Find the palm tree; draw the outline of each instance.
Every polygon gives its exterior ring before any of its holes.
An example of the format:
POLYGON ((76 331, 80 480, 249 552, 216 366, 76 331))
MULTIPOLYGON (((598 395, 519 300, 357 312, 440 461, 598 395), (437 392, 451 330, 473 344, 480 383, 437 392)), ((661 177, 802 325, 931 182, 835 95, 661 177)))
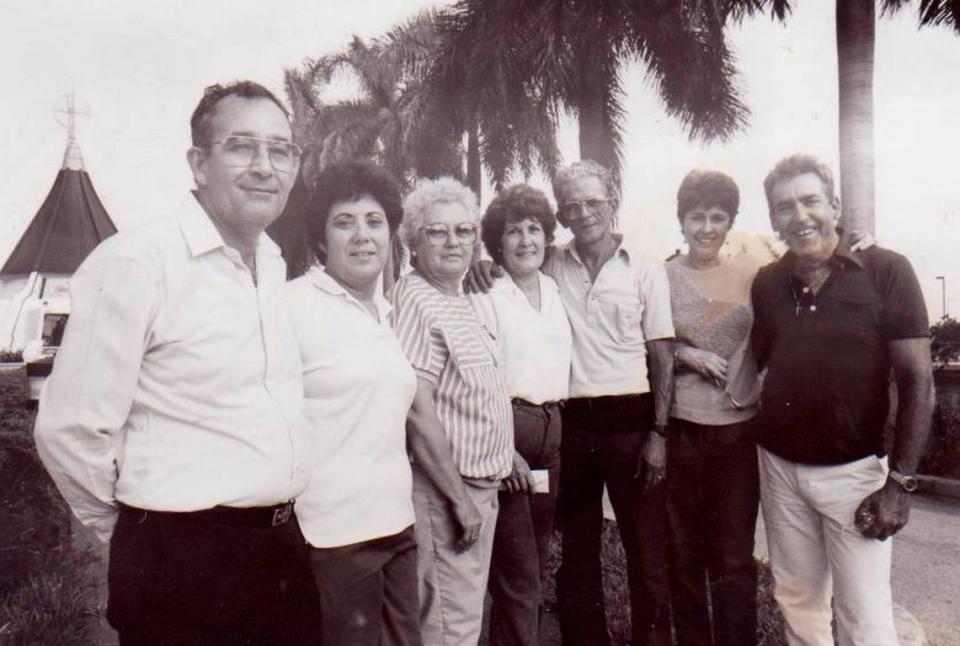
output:
POLYGON ((371 158, 388 169, 406 185, 413 174, 457 173, 460 164, 459 133, 437 118, 439 111, 425 101, 420 77, 426 61, 430 60, 437 47, 434 12, 424 12, 368 44, 356 36, 342 52, 306 62, 302 70, 286 70, 286 83, 299 139, 305 143, 309 159, 307 176, 331 162, 352 157, 371 158), (335 76, 344 72, 351 73, 360 85, 360 98, 328 104, 320 98, 335 76))
MULTIPOLYGON (((843 218, 847 228, 875 232, 875 197, 873 129, 873 77, 876 0, 836 0, 836 28, 839 81, 839 136, 840 184, 843 201, 843 218)), ((920 0, 918 10, 919 26, 936 25, 948 25, 960 33, 960 0, 920 0)), ((789 0, 730 0, 739 5, 738 12, 750 14, 768 7, 779 20, 785 20, 791 9, 789 0)), ((891 15, 909 4, 910 0, 880 0, 881 13, 891 15)))
MULTIPOLYGON (((453 98, 460 111, 476 118, 487 154, 509 149, 512 141, 536 143, 553 132, 558 114, 569 109, 579 120, 580 157, 591 158, 618 172, 623 111, 620 74, 624 61, 637 59, 646 66, 650 80, 664 102, 668 113, 683 122, 693 140, 725 139, 745 123, 749 111, 740 101, 734 79, 734 60, 724 41, 723 24, 743 13, 737 3, 702 0, 640 2, 633 0, 459 0, 439 22, 444 44, 430 80, 440 93, 453 98)), ((516 150, 537 150, 532 146, 516 150)))

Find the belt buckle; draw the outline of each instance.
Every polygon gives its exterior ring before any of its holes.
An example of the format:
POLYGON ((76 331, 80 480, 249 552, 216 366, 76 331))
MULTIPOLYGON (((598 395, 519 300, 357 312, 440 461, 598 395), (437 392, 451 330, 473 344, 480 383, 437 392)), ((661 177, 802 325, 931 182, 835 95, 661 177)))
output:
POLYGON ((288 503, 280 507, 279 507, 274 510, 271 524, 272 527, 276 527, 284 525, 289 521, 292 514, 293 508, 292 503, 288 503))

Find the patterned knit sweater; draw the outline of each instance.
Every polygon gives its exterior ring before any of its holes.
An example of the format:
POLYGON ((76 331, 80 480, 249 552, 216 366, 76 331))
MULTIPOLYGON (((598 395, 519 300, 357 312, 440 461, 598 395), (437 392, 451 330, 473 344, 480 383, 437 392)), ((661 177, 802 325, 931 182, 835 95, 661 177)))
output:
POLYGON ((681 255, 666 264, 670 284, 672 309, 677 343, 717 353, 727 361, 727 382, 718 386, 689 367, 677 364, 674 401, 671 413, 673 417, 704 425, 728 425, 748 420, 757 413, 760 387, 755 360, 749 348, 749 337, 753 316, 750 300, 750 288, 753 278, 762 263, 741 253, 731 258, 724 258, 718 266, 702 270, 690 269, 681 255))

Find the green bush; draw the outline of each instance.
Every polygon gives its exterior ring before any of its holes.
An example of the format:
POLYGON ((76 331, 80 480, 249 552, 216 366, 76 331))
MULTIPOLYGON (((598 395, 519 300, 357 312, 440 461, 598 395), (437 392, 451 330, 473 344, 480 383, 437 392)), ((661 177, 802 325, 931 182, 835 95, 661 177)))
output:
POLYGON ((919 466, 919 470, 922 474, 960 479, 960 372, 952 371, 938 371, 935 375, 937 395, 937 402, 933 417, 930 435, 925 454, 919 466))
POLYGON ((18 350, 0 350, 0 363, 21 363, 23 360, 22 351, 18 350))
MULTIPOLYGON (((605 521, 603 527, 601 550, 601 560, 604 579, 604 596, 608 627, 612 644, 629 644, 631 621, 629 614, 630 604, 624 553, 615 522, 605 521)), ((773 597, 773 582, 769 567, 759 562, 758 599, 758 646, 786 646, 782 616, 773 597)), ((556 592, 555 577, 561 561, 560 548, 560 535, 558 531, 551 542, 548 566, 547 579, 544 583, 543 596, 548 607, 556 605, 556 592)), ((551 640, 543 644, 554 644, 551 640)))

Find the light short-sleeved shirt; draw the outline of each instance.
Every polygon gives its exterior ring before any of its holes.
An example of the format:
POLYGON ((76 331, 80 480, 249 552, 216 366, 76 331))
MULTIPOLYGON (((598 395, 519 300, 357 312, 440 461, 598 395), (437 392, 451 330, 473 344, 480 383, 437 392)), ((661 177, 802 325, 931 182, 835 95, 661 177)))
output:
POLYGON ((504 359, 507 388, 510 396, 538 404, 563 400, 568 397, 572 344, 570 325, 555 280, 538 272, 541 302, 539 311, 533 307, 523 292, 508 274, 497 280, 489 293, 470 294, 470 297, 481 319, 494 334, 501 355, 504 359))
POLYGON ((305 538, 316 547, 336 547, 396 534, 414 523, 411 468, 406 449, 406 419, 416 391, 416 376, 388 322, 390 306, 377 292, 373 298, 381 320, 376 320, 351 294, 319 267, 315 268, 287 285, 304 371, 304 412, 313 442, 311 482, 296 501, 297 517, 305 538))
POLYGON ((673 338, 669 284, 664 266, 624 247, 621 240, 617 249, 600 270, 595 281, 591 283, 589 273, 578 254, 573 241, 558 249, 545 262, 543 270, 556 281, 571 324, 573 343, 570 398, 650 393, 646 362, 646 341, 673 338))
POLYGON ((494 482, 511 474, 514 446, 512 411, 503 371, 503 363, 496 346, 496 340, 480 320, 469 299, 464 294, 448 295, 433 286, 415 269, 400 279, 394 287, 392 297, 397 335, 418 377, 434 384, 434 402, 458 470, 463 477, 494 482))
POLYGON ((305 461, 309 448, 302 417, 302 372, 295 336, 283 295, 286 269, 278 247, 264 233, 256 248, 257 282, 237 251, 227 246, 196 198, 190 197, 178 214, 110 237, 94 250, 76 272, 71 283, 72 311, 52 374, 42 394, 34 433, 42 460, 77 517, 107 541, 117 517, 117 501, 139 508, 161 511, 194 511, 221 505, 237 507, 266 506, 291 500, 305 488, 309 474, 305 461))

